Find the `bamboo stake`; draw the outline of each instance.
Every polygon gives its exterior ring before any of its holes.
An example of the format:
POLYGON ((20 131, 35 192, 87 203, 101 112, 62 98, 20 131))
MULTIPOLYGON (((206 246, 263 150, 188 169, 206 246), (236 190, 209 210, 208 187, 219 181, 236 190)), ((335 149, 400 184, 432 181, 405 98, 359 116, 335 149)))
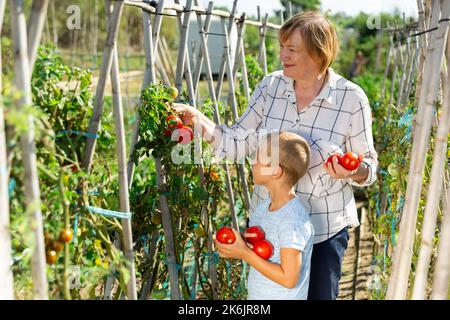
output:
POLYGON ((58 48, 58 36, 56 23, 55 10, 55 1, 51 1, 51 6, 52 20, 53 38, 53 42, 55 46, 55 48, 58 48))
MULTIPOLYGON (((418 71, 418 76, 416 82, 415 101, 419 101, 422 81, 423 75, 423 69, 425 61, 426 49, 428 46, 427 33, 422 33, 419 39, 420 43, 420 51, 418 71)), ((422 0, 417 0, 418 11, 419 31, 420 32, 427 30, 428 24, 425 10, 422 0)), ((426 9, 429 10, 428 7, 426 9)))
MULTIPOLYGON (((177 260, 174 239, 174 235, 172 226, 173 224, 171 215, 166 196, 160 193, 159 198, 160 209, 162 213, 162 222, 164 231, 166 248, 166 258, 168 265, 170 286, 171 290, 171 300, 180 300, 181 298, 179 276, 179 267, 177 260)), ((155 158, 156 178, 156 183, 159 188, 163 187, 165 183, 165 178, 163 173, 163 169, 160 158, 155 158)))
MULTIPOLYGON (((0 300, 10 300, 14 299, 13 276, 11 266, 12 257, 11 246, 11 237, 9 227, 9 208, 7 164, 6 145, 4 126, 3 104, 0 96, 0 289, 0 300)), ((1 10, 5 7, 2 3, 2 7, 1 10)))
MULTIPOLYGON (((33 118, 31 115, 27 117, 27 130, 20 138, 20 142, 23 155, 25 178, 25 198, 29 220, 35 244, 31 266, 33 283, 34 299, 48 300, 48 287, 46 273, 45 246, 44 241, 42 216, 40 206, 40 196, 36 157, 34 141, 34 125, 33 118)), ((32 105, 30 79, 29 62, 27 52, 27 40, 26 25, 23 2, 22 0, 11 0, 11 29, 14 42, 14 67, 15 71, 14 82, 16 88, 22 92, 22 96, 18 101, 19 110, 32 105)))
POLYGON ((390 92, 388 107, 388 112, 387 116, 389 121, 391 108, 390 106, 393 102, 394 96, 395 82, 396 82, 398 66, 400 54, 400 51, 401 43, 399 39, 401 38, 399 34, 397 37, 397 46, 394 46, 394 67, 392 75, 391 85, 390 92))
POLYGON ((161 57, 162 57, 165 64, 168 68, 166 68, 168 71, 170 75, 170 79, 173 79, 173 84, 175 80, 175 72, 172 64, 170 60, 170 51, 167 44, 165 37, 161 37, 160 42, 161 45, 159 47, 161 51, 160 52, 161 57))
MULTIPOLYGON (((11 266, 12 257, 11 244, 11 237, 9 227, 10 218, 9 217, 9 206, 8 183, 7 152, 4 125, 4 118, 2 96, 2 78, 1 43, 0 44, 0 289, 0 300, 10 300, 14 299, 14 287, 13 276, 11 266)), ((2 28, 6 1, 0 1, 0 35, 2 28)))
POLYGON ((246 65, 245 54, 243 40, 242 38, 240 44, 240 49, 241 53, 240 56, 242 78, 243 80, 244 93, 246 97, 247 101, 250 101, 250 92, 246 65))
MULTIPOLYGON (((220 18, 222 19, 222 30, 224 34, 225 49, 225 53, 226 70, 229 87, 229 98, 231 98, 231 104, 233 120, 235 122, 239 117, 237 110, 237 104, 235 94, 235 74, 232 69, 233 68, 231 60, 229 47, 230 47, 228 35, 224 18, 220 18)), ((250 196, 246 179, 246 171, 244 166, 242 163, 238 163, 237 166, 238 171, 242 186, 244 197, 244 204, 247 210, 250 208, 250 196)))
MULTIPOLYGON (((123 212, 130 212, 129 195, 129 185, 127 177, 126 164, 126 153, 125 130, 123 120, 123 111, 121 97, 118 60, 117 48, 115 46, 113 53, 113 57, 111 75, 111 79, 113 98, 113 108, 115 120, 115 125, 117 141, 117 150, 118 162, 120 209, 123 212)), ((130 273, 130 278, 127 284, 127 296, 129 300, 137 300, 136 281, 136 276, 134 260, 133 244, 131 223, 131 219, 122 219, 124 254, 129 263, 128 270, 130 273)))
MULTIPOLYGON (((445 94, 441 112, 442 112, 434 141, 433 163, 431 173, 431 177, 427 193, 426 203, 423 220, 422 235, 421 245, 416 268, 412 299, 425 299, 425 292, 427 283, 428 275, 433 246, 433 240, 437 220, 439 203, 441 197, 443 186, 442 176, 444 176, 446 157, 447 159, 447 143, 450 126, 450 72, 447 72, 445 87, 445 94)), ((447 59, 450 59, 450 52, 447 50, 447 59)), ((450 37, 447 41, 449 44, 450 37)))
POLYGON ((402 219, 400 223, 399 239, 398 244, 395 250, 392 270, 393 270, 389 283, 388 290, 386 297, 389 299, 405 299, 407 294, 409 274, 411 263, 417 217, 417 213, 422 183, 422 178, 425 161, 425 157, 431 132, 432 119, 434 111, 433 105, 439 83, 439 71, 442 65, 444 54, 444 45, 446 41, 449 22, 444 19, 448 19, 450 15, 450 3, 446 1, 441 2, 442 8, 436 0, 433 6, 433 21, 432 26, 438 26, 439 12, 441 10, 441 20, 436 37, 432 37, 427 50, 427 58, 425 61, 424 76, 428 84, 427 88, 422 88, 420 96, 419 107, 414 130, 414 138, 411 152, 412 158, 410 164, 405 204, 402 214, 402 219))
MULTIPOLYGON (((150 49, 153 45, 153 39, 149 36, 152 35, 150 17, 144 9, 143 12, 144 39, 144 46, 146 61, 146 65, 143 82, 141 87, 141 91, 145 89, 148 85, 152 83, 156 83, 155 69, 154 63, 155 59, 153 55, 154 52, 150 49)), ((139 140, 139 132, 140 120, 139 115, 140 114, 136 113, 136 118, 135 127, 133 131, 128 162, 127 170, 129 185, 131 187, 133 179, 134 167, 133 156, 136 144, 139 140)), ((163 9, 163 6, 158 6, 157 13, 160 14, 163 9)), ((138 106, 141 106, 142 102, 141 97, 139 97, 138 106)), ((155 23, 155 29, 159 30, 161 28, 155 23)), ((162 24, 162 20, 158 20, 158 24, 162 24)), ((161 38, 162 44, 164 43, 164 38, 161 38)))
POLYGON ((411 67, 411 60, 413 56, 412 51, 410 47, 410 38, 407 37, 408 33, 406 33, 406 45, 405 52, 406 50, 406 55, 405 59, 406 65, 402 64, 400 80, 398 91, 397 99, 397 103, 396 105, 397 109, 399 109, 402 103, 402 98, 403 94, 402 93, 404 89, 407 75, 408 74, 407 69, 411 67))
MULTIPOLYGON (((203 24, 201 20, 201 16, 200 13, 197 13, 197 17, 199 32, 203 32, 205 39, 206 43, 208 39, 208 34, 212 15, 210 13, 212 12, 214 4, 211 0, 208 5, 206 18, 205 19, 205 23, 203 24)), ((200 48, 199 52, 196 65, 194 71, 194 75, 193 79, 194 89, 197 93, 198 89, 198 85, 200 77, 204 59, 202 52, 200 48)), ((197 0, 195 2, 197 6, 197 0)))
POLYGON ((154 20, 153 41, 153 45, 154 49, 153 56, 156 63, 157 60, 157 53, 159 45, 160 30, 161 28, 162 20, 163 16, 159 14, 159 13, 163 12, 164 8, 165 0, 160 0, 158 3, 156 10, 157 15, 156 15, 154 20))
MULTIPOLYGON (((431 299, 436 300, 441 300, 448 299, 450 272, 450 186, 447 184, 447 190, 443 197, 444 209, 443 217, 441 227, 440 242, 438 248, 438 253, 434 271, 433 284, 431 296, 431 299)), ((448 173, 447 175, 447 181, 448 179, 448 173)))
POLYGON ((91 137, 91 135, 96 135, 100 127, 100 121, 103 110, 104 99, 106 83, 107 78, 110 73, 112 64, 113 54, 113 50, 117 43, 117 38, 121 15, 123 8, 123 0, 114 1, 114 7, 111 18, 111 22, 108 29, 106 43, 104 48, 102 64, 100 71, 96 90, 94 107, 90 121, 88 132, 92 134, 86 138, 86 145, 83 157, 82 164, 86 171, 90 171, 91 166, 96 144, 96 138, 91 137))
MULTIPOLYGON (((175 86, 180 93, 182 89, 182 80, 184 71, 187 46, 189 22, 192 6, 192 0, 187 0, 186 5, 186 11, 183 16, 183 20, 180 37, 180 42, 178 55, 176 72, 175 79, 175 86)), ((180 13, 176 14, 180 17, 180 13)))
MULTIPOLYGON (((216 88, 216 96, 218 100, 220 100, 222 87, 223 83, 223 79, 225 74, 226 62, 226 56, 224 56, 228 53, 226 52, 227 50, 230 55, 229 50, 230 50, 225 41, 224 42, 224 49, 220 67, 219 69, 219 73, 216 88)), ((232 10, 230 14, 228 28, 228 34, 231 35, 233 29, 234 19, 236 13, 237 7, 237 0, 234 0, 232 10)))
POLYGON ((418 42, 419 41, 415 41, 415 45, 416 47, 414 51, 414 55, 413 60, 411 64, 407 78, 406 84, 407 84, 404 94, 402 99, 404 104, 406 105, 406 102, 409 98, 413 80, 411 79, 414 79, 414 75, 416 68, 417 63, 420 50, 420 48, 418 42))
POLYGON ((386 88, 386 81, 390 67, 390 63, 391 57, 393 50, 393 36, 390 36, 389 39, 389 45, 388 52, 386 58, 386 63, 383 80, 382 83, 381 97, 381 101, 384 101, 385 94, 386 88))
POLYGON ((267 67, 266 48, 265 41, 267 29, 268 18, 268 14, 266 12, 265 18, 264 18, 262 27, 260 29, 260 38, 258 54, 258 61, 262 67, 265 75, 269 74, 268 73, 267 67))
MULTIPOLYGON (((216 124, 220 125, 220 120, 217 97, 214 87, 209 54, 204 33, 200 33, 200 41, 202 53, 204 57, 204 61, 205 65, 207 82, 210 96, 214 106, 214 120, 216 124)), ((238 222, 234 204, 235 204, 234 196, 231 182, 229 172, 228 164, 224 162, 223 167, 225 171, 225 180, 232 219, 234 228, 238 231, 238 222)), ((200 16, 197 16, 198 22, 201 26, 201 20, 200 16)))
POLYGON ((28 52, 30 67, 30 77, 33 70, 33 66, 35 61, 39 44, 41 40, 42 35, 46 17, 49 0, 33 0, 33 2, 29 20, 27 28, 28 40, 28 52))
MULTIPOLYGON (((186 50, 185 63, 185 77, 187 85, 188 93, 190 99, 190 103, 196 108, 195 100, 195 96, 196 96, 191 72, 189 58, 188 53, 186 50)), ((207 214, 206 208, 202 204, 201 213, 201 217, 203 224, 207 227, 206 229, 208 233, 208 256, 212 256, 212 228, 210 224, 209 225, 210 220, 207 214)), ((217 276, 217 272, 215 264, 208 264, 209 275, 211 280, 211 286, 213 294, 213 299, 218 299, 217 276)), ((199 172, 201 181, 205 180, 204 179, 204 170, 203 161, 204 160, 200 159, 201 163, 199 165, 199 172)), ((202 29, 201 16, 197 13, 197 16, 199 28, 199 35, 205 34, 201 31, 202 29)), ((200 143, 195 143, 195 154, 202 154, 200 143)), ((194 293, 196 289, 197 273, 194 273, 194 277, 192 289, 194 293)), ((178 19, 180 29, 182 26, 181 17, 179 14, 178 19)), ((212 3, 211 3, 207 10, 212 10, 212 3)), ((201 248, 203 244, 203 240, 201 240, 201 248)))

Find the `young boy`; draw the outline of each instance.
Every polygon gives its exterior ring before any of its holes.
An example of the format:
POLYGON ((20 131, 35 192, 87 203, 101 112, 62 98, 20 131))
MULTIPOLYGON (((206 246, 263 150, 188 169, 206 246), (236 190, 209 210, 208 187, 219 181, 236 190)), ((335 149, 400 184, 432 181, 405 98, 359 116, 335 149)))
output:
MULTIPOLYGON (((280 299, 284 300, 307 299, 309 281, 311 257, 314 231, 309 215, 295 194, 294 187, 298 181, 307 171, 310 155, 310 147, 306 140, 296 134, 287 132, 268 134, 262 141, 257 150, 256 162, 252 168, 253 179, 255 184, 260 184, 266 187, 270 195, 269 199, 261 203, 251 215, 249 226, 260 226, 264 230, 266 239, 272 243, 274 250, 272 257, 267 260, 260 257, 251 249, 252 245, 245 242, 239 233, 235 230, 236 241, 232 244, 221 244, 215 240, 216 247, 221 257, 241 259, 251 266, 248 281, 248 300, 267 300, 280 299)), ((256 234, 243 234, 249 237, 256 234)))

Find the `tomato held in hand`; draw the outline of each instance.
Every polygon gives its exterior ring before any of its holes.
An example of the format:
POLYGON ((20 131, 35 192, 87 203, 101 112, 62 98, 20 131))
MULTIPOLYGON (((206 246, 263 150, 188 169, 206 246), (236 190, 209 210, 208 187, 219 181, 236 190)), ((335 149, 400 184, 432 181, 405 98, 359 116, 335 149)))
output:
POLYGON ((185 145, 185 144, 189 144, 193 139, 194 135, 193 130, 189 127, 184 125, 180 128, 179 128, 176 130, 178 139, 178 143, 185 145))
POLYGON ((334 156, 337 157, 338 163, 339 163, 342 157, 342 155, 338 153, 336 153, 332 154, 327 160, 326 162, 327 166, 329 162, 330 163, 333 164, 332 159, 334 156))
POLYGON ((245 240, 250 243, 253 244, 257 241, 266 239, 265 238, 265 233, 261 227, 257 226, 251 226, 245 230, 245 233, 251 233, 256 234, 256 237, 245 237, 245 240))
POLYGON ((270 241, 269 241, 265 239, 264 240, 260 240, 253 243, 253 248, 252 250, 262 258, 267 260, 268 259, 273 255, 273 246, 270 241))
POLYGON ((181 128, 183 126, 183 122, 182 121, 178 116, 174 115, 168 115, 166 119, 166 123, 168 128, 171 129, 181 128))
POLYGON ((339 163, 346 169, 351 171, 356 169, 359 167, 362 160, 362 155, 358 155, 355 153, 351 152, 347 152, 340 158, 339 163))
POLYGON ((233 231, 232 228, 225 226, 223 226, 218 230, 216 234, 216 238, 218 242, 226 244, 230 244, 234 243, 236 239, 233 231))

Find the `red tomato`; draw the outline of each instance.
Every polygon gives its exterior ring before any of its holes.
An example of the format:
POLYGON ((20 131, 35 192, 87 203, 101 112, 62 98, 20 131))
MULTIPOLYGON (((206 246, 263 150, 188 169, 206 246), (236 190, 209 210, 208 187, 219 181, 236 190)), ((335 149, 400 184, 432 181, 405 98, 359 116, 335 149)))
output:
POLYGON ((56 251, 52 250, 50 250, 46 252, 46 260, 48 264, 55 264, 57 260, 57 255, 56 251))
POLYGON ((339 162, 342 157, 342 155, 338 153, 336 153, 332 154, 327 160, 326 162, 327 166, 329 162, 330 163, 332 164, 333 163, 332 160, 333 157, 336 156, 338 161, 339 162))
POLYGON ((182 121, 178 116, 174 115, 169 115, 166 119, 167 127, 170 129, 181 128, 183 125, 182 121))
POLYGON ((164 130, 164 135, 167 137, 171 137, 172 133, 172 130, 168 129, 164 130))
POLYGON ((183 144, 187 144, 191 142, 194 136, 193 130, 189 127, 184 125, 182 127, 177 129, 176 131, 178 135, 178 143, 183 144))
POLYGON ((67 243, 71 241, 73 237, 73 233, 72 233, 71 229, 63 229, 60 234, 59 236, 59 240, 63 243, 67 243))
POLYGON ((256 237, 246 237, 245 240, 250 243, 253 244, 254 244, 254 242, 265 239, 265 233, 261 227, 257 226, 252 226, 245 230, 245 233, 252 233, 256 234, 256 237))
POLYGON ((253 248, 252 250, 256 253, 262 258, 267 260, 268 259, 273 255, 273 246, 270 241, 269 241, 265 239, 264 240, 260 240, 253 243, 253 248))
POLYGON ((350 170, 354 170, 358 168, 362 160, 362 155, 357 155, 356 153, 350 152, 346 152, 341 158, 339 162, 345 169, 350 170))
POLYGON ((217 231, 216 236, 217 241, 218 241, 221 243, 227 244, 231 244, 235 242, 236 239, 233 231, 232 228, 226 226, 223 226, 217 231))

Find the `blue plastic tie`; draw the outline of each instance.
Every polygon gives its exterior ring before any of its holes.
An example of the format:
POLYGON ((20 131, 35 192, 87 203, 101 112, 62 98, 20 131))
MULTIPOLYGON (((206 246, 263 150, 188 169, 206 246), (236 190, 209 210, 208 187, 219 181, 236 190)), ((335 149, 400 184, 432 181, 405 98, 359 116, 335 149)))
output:
POLYGON ((80 135, 84 136, 88 138, 97 139, 98 137, 98 135, 93 133, 80 131, 76 130, 62 130, 56 134, 56 138, 57 137, 61 136, 67 133, 68 134, 73 134, 80 135))
POLYGON ((100 208, 89 206, 82 206, 91 212, 109 217, 115 218, 126 219, 130 219, 132 214, 130 213, 132 212, 123 212, 108 210, 100 208))

